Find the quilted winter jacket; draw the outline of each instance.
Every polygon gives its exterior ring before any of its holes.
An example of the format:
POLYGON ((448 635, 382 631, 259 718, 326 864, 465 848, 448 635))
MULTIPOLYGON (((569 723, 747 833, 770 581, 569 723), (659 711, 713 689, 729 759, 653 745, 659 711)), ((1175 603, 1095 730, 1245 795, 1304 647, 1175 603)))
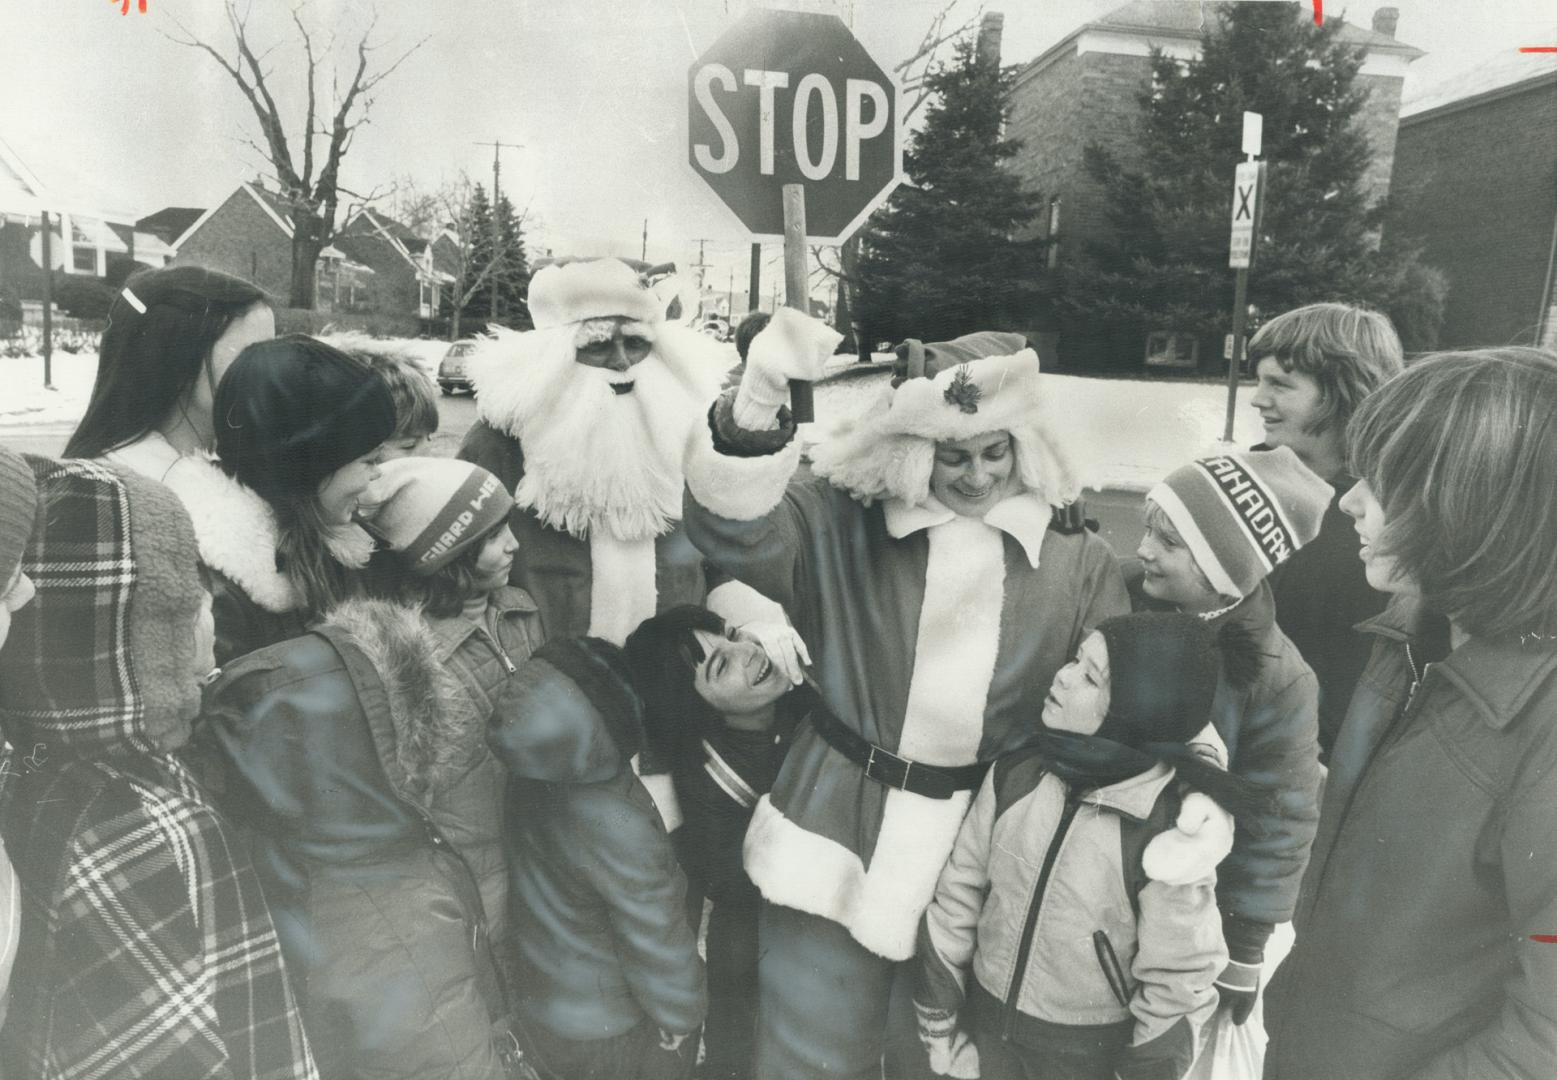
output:
MULTIPOLYGON (((693 1033, 707 1010, 703 970, 685 908, 686 885, 661 818, 649 794, 618 747, 598 710, 586 706, 547 710, 513 682, 497 706, 489 733, 492 748, 511 774, 503 833, 509 853, 511 953, 505 968, 516 972, 515 1004, 522 1021, 541 1025, 558 1038, 580 1041, 623 1035, 645 1019, 670 1033, 693 1033)), ((570 684, 562 693, 577 702, 578 691, 570 684)))
POLYGON ((1421 648, 1425 621, 1417 602, 1397 596, 1383 614, 1359 626, 1375 643, 1333 750, 1320 828, 1295 921, 1298 942, 1268 989, 1266 1078, 1279 1080, 1546 1080, 1557 1075, 1557 945, 1540 939, 1557 928, 1557 649, 1550 640, 1500 644, 1471 639, 1438 663, 1424 664, 1421 648))
MULTIPOLYGON (((482 627, 461 615, 427 620, 437 640, 436 660, 457 679, 461 688, 475 705, 483 723, 490 722, 500 686, 544 640, 536 604, 522 589, 506 585, 492 594, 485 623, 482 627)), ((427 811, 444 836, 464 857, 478 879, 491 940, 497 949, 507 930, 507 871, 500 826, 506 771, 483 743, 479 761, 459 783, 432 795, 427 811)))
POLYGON ((1241 690, 1222 677, 1213 700, 1212 720, 1228 750, 1231 772, 1276 790, 1276 809, 1236 828, 1233 851, 1218 868, 1218 899, 1223 911, 1266 927, 1291 919, 1317 826, 1323 777, 1318 748, 1318 683, 1310 667, 1275 622, 1272 593, 1263 582, 1245 600, 1217 620, 1217 625, 1230 624, 1253 638, 1260 654, 1260 671, 1251 684, 1241 690))
MULTIPOLYGON (((1192 1062, 1201 1031, 1219 1001, 1213 983, 1227 959, 1214 895, 1215 872, 1183 886, 1145 879, 1141 855, 1152 836, 1171 828, 1179 806, 1172 768, 1162 765, 1102 789, 1075 790, 1047 771, 1041 756, 1021 751, 996 763, 975 800, 921 924, 915 1002, 938 1013, 961 1013, 970 995, 987 1005, 999 1003, 1001 1035, 1038 1050, 1054 1039, 1078 1046, 1083 1040, 1066 1038, 1134 1022, 1127 1048, 1113 1065, 1119 1077, 1164 1080, 1184 1076, 1192 1062), (966 983, 970 968, 978 989, 966 983)), ((988 1008, 976 1023, 989 1023, 988 1008)))
POLYGON ((382 601, 354 601, 342 606, 310 634, 258 650, 230 664, 213 690, 206 716, 212 740, 227 759, 230 811, 253 828, 255 857, 323 1077, 487 1078, 504 1076, 509 1063, 506 1003, 490 950, 482 897, 470 865, 437 820, 464 806, 468 834, 495 832, 500 806, 480 804, 485 784, 484 720, 449 671, 437 663, 438 640, 417 611, 382 601), (460 790, 474 781, 475 799, 460 790))

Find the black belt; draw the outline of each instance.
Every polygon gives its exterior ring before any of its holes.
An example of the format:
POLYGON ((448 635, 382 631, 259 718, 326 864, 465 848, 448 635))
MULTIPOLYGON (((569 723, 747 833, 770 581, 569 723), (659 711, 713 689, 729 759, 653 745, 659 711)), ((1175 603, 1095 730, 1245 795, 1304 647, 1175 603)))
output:
POLYGON ((808 715, 813 728, 828 745, 862 768, 868 778, 884 786, 936 799, 949 799, 958 791, 977 789, 982 782, 987 766, 979 763, 963 766, 937 766, 911 761, 868 741, 842 723, 817 699, 808 715))

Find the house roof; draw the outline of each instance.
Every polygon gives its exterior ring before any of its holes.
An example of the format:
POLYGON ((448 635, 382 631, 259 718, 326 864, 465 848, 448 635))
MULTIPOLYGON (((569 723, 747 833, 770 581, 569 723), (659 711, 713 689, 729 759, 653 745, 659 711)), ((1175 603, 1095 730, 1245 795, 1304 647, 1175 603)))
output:
POLYGON ((166 207, 136 221, 134 226, 139 230, 156 233, 171 238, 177 238, 205 213, 205 208, 173 207, 166 207))
MULTIPOLYGON (((1072 47, 1079 36, 1089 30, 1140 35, 1158 40, 1177 39, 1199 41, 1215 7, 1233 0, 1134 0, 1078 27, 1026 65, 1025 69, 1035 67, 1072 47)), ((1341 24, 1340 39, 1347 44, 1366 47, 1370 52, 1394 53, 1413 59, 1425 55, 1424 51, 1404 43, 1391 36, 1342 20, 1341 16, 1326 16, 1341 24)), ((1295 17, 1308 18, 1306 6, 1294 5, 1295 17)))
MULTIPOLYGON (((288 210, 275 194, 267 191, 261 185, 242 182, 233 194, 244 192, 257 203, 285 237, 290 241, 294 234, 288 210)), ((216 205, 206 210, 172 241, 171 246, 175 252, 193 235, 207 223, 234 196, 229 196, 216 205)))
MULTIPOLYGON (((1523 91, 1557 79, 1557 53, 1521 53, 1507 48, 1472 68, 1418 87, 1410 87, 1402 98, 1401 121, 1456 108, 1471 106, 1485 100, 1523 91)), ((1557 41, 1557 28, 1553 28, 1547 39, 1557 41)))

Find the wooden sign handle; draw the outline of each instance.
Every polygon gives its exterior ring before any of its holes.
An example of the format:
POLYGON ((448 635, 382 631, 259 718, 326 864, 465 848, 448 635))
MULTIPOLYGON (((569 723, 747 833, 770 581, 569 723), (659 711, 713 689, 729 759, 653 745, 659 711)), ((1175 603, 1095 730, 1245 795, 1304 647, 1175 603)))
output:
MULTIPOLYGON (((803 184, 793 183, 783 185, 785 283, 786 287, 786 305, 810 315, 808 277, 809 266, 806 239, 805 193, 803 184)), ((791 411, 796 424, 814 421, 812 384, 803 380, 790 380, 791 411)))

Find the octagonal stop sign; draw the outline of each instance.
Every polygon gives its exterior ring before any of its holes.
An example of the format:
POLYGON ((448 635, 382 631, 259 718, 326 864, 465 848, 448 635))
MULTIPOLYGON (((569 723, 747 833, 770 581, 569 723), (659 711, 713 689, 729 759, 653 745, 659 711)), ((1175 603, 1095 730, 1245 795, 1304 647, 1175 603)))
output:
POLYGON ((783 235, 782 187, 790 183, 804 184, 807 233, 811 239, 841 244, 902 180, 897 86, 834 14, 757 9, 747 14, 692 65, 689 75, 689 161, 751 234, 774 237, 783 235))

